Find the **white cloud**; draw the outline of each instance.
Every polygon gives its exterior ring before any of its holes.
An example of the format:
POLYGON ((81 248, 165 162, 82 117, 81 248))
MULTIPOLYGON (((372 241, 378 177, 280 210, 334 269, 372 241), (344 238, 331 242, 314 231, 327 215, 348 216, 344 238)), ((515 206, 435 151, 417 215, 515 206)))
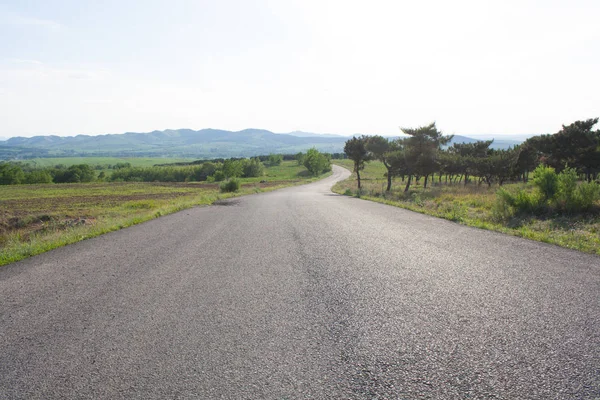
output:
POLYGON ((17 64, 23 64, 36 65, 40 65, 44 64, 40 61, 36 60, 25 59, 9 58, 8 61, 9 62, 17 64))
POLYGON ((64 25, 56 21, 48 19, 38 18, 30 16, 26 16, 10 12, 0 11, 0 24, 11 25, 37 27, 45 28, 51 30, 59 30, 64 28, 64 25))

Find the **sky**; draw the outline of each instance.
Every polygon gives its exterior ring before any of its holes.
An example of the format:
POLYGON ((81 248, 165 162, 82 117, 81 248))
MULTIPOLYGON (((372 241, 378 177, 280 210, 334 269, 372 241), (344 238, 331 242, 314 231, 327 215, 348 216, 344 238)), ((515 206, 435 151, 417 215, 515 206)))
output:
POLYGON ((276 132, 303 131, 321 133, 398 135, 400 127, 418 127, 434 121, 443 133, 503 137, 557 132, 563 124, 600 116, 600 1, 508 0, 501 1, 255 0, 172 0, 166 1, 0 0, 0 137, 121 133, 183 128, 240 130, 255 127, 276 132))

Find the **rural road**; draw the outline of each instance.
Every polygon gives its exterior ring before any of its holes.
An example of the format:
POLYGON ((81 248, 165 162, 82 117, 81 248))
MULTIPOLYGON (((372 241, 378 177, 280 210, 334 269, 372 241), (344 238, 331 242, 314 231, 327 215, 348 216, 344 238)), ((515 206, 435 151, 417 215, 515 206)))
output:
POLYGON ((334 175, 317 183, 231 200, 220 205, 190 209, 0 268, 0 399, 100 398, 105 399, 192 399, 596 399, 600 398, 600 257, 468 227, 384 205, 332 194, 329 190, 334 181, 345 178, 349 172, 335 166, 334 175))

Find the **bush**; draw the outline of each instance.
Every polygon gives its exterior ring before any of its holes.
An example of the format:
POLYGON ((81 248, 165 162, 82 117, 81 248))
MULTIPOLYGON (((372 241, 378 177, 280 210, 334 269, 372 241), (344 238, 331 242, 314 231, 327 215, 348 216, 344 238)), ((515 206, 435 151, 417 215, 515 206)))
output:
POLYGON ((212 175, 216 172, 217 168, 217 167, 214 163, 210 162, 206 162, 201 165, 202 166, 196 167, 194 168, 194 172, 192 176, 193 180, 200 181, 205 181, 209 178, 208 177, 212 175))
POLYGON ((600 198, 600 185, 594 182, 584 182, 577 187, 575 191, 574 198, 573 206, 575 211, 586 211, 591 209, 600 198))
POLYGON ((514 194, 503 188, 499 188, 496 194, 496 201, 492 209, 492 214, 494 219, 500 221, 508 219, 517 213, 523 213, 536 214, 544 211, 544 204, 545 202, 541 194, 538 192, 529 193, 522 189, 518 189, 514 194))
POLYGON ((304 157, 304 165, 307 169, 312 175, 317 176, 322 173, 327 172, 331 170, 331 165, 329 157, 327 155, 320 152, 315 148, 311 148, 313 149, 309 149, 304 157))
POLYGON ((240 187, 240 183, 238 179, 233 178, 223 183, 220 186, 220 191, 224 193, 230 192, 234 192, 238 191, 240 187))
POLYGON ((281 164, 283 160, 283 156, 280 154, 270 154, 268 160, 269 166, 277 166, 281 164))
POLYGON ((263 176, 264 172, 264 166, 261 161, 257 158, 253 158, 249 160, 244 160, 243 165, 243 177, 258 177, 263 176))
POLYGON ((221 170, 217 170, 213 175, 208 178, 208 181, 211 182, 219 182, 224 180, 225 179, 225 175, 223 171, 221 170))
POLYGON ((25 183, 30 184, 39 184, 52 183, 52 177, 48 171, 44 170, 35 170, 25 174, 25 183))
POLYGON ((22 183, 25 179, 25 175, 22 169, 18 166, 8 163, 0 163, 0 185, 9 185, 18 184, 22 183))
POLYGON ((593 208, 596 202, 600 200, 600 185, 594 182, 585 182, 578 185, 576 171, 571 168, 566 168, 560 174, 556 174, 553 168, 541 166, 535 170, 534 183, 536 187, 536 191, 529 193, 520 188, 514 194, 501 187, 496 193, 497 197, 496 202, 492 211, 495 220, 505 220, 516 213, 524 213, 535 214, 552 211, 581 212, 587 211, 593 208))
POLYGON ((70 183, 91 182, 96 179, 96 175, 94 169, 90 165, 86 164, 80 164, 78 165, 72 165, 66 169, 58 168, 52 171, 53 177, 53 181, 56 183, 70 183))
POLYGON ((235 178, 243 176, 243 164, 242 160, 229 159, 224 161, 222 169, 223 174, 227 178, 235 178))
POLYGON ((543 196, 544 201, 548 201, 553 200, 558 190, 558 177, 554 169, 554 168, 545 166, 540 164, 533 172, 533 181, 537 188, 539 189, 543 196))
POLYGON ((558 176, 558 185, 557 198, 556 200, 558 207, 567 211, 575 211, 577 207, 575 200, 575 193, 577 189, 577 174, 574 168, 565 168, 558 176))

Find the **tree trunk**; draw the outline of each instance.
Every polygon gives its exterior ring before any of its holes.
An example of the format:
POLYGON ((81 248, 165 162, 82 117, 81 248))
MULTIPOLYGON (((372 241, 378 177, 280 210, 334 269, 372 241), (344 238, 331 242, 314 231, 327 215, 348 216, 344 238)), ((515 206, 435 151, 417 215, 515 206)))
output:
POLYGON ((389 192, 391 191, 392 179, 392 174, 390 169, 388 169, 387 178, 387 186, 386 191, 389 192))
POLYGON ((361 187, 360 173, 358 169, 356 169, 357 178, 358 184, 358 188, 360 191, 361 187))
POLYGON ((407 184, 406 184, 404 192, 408 192, 411 182, 412 178, 412 175, 409 175, 407 180, 407 184))
POLYGON ((426 175, 425 177, 424 184, 424 188, 427 188, 428 179, 429 175, 426 175))

